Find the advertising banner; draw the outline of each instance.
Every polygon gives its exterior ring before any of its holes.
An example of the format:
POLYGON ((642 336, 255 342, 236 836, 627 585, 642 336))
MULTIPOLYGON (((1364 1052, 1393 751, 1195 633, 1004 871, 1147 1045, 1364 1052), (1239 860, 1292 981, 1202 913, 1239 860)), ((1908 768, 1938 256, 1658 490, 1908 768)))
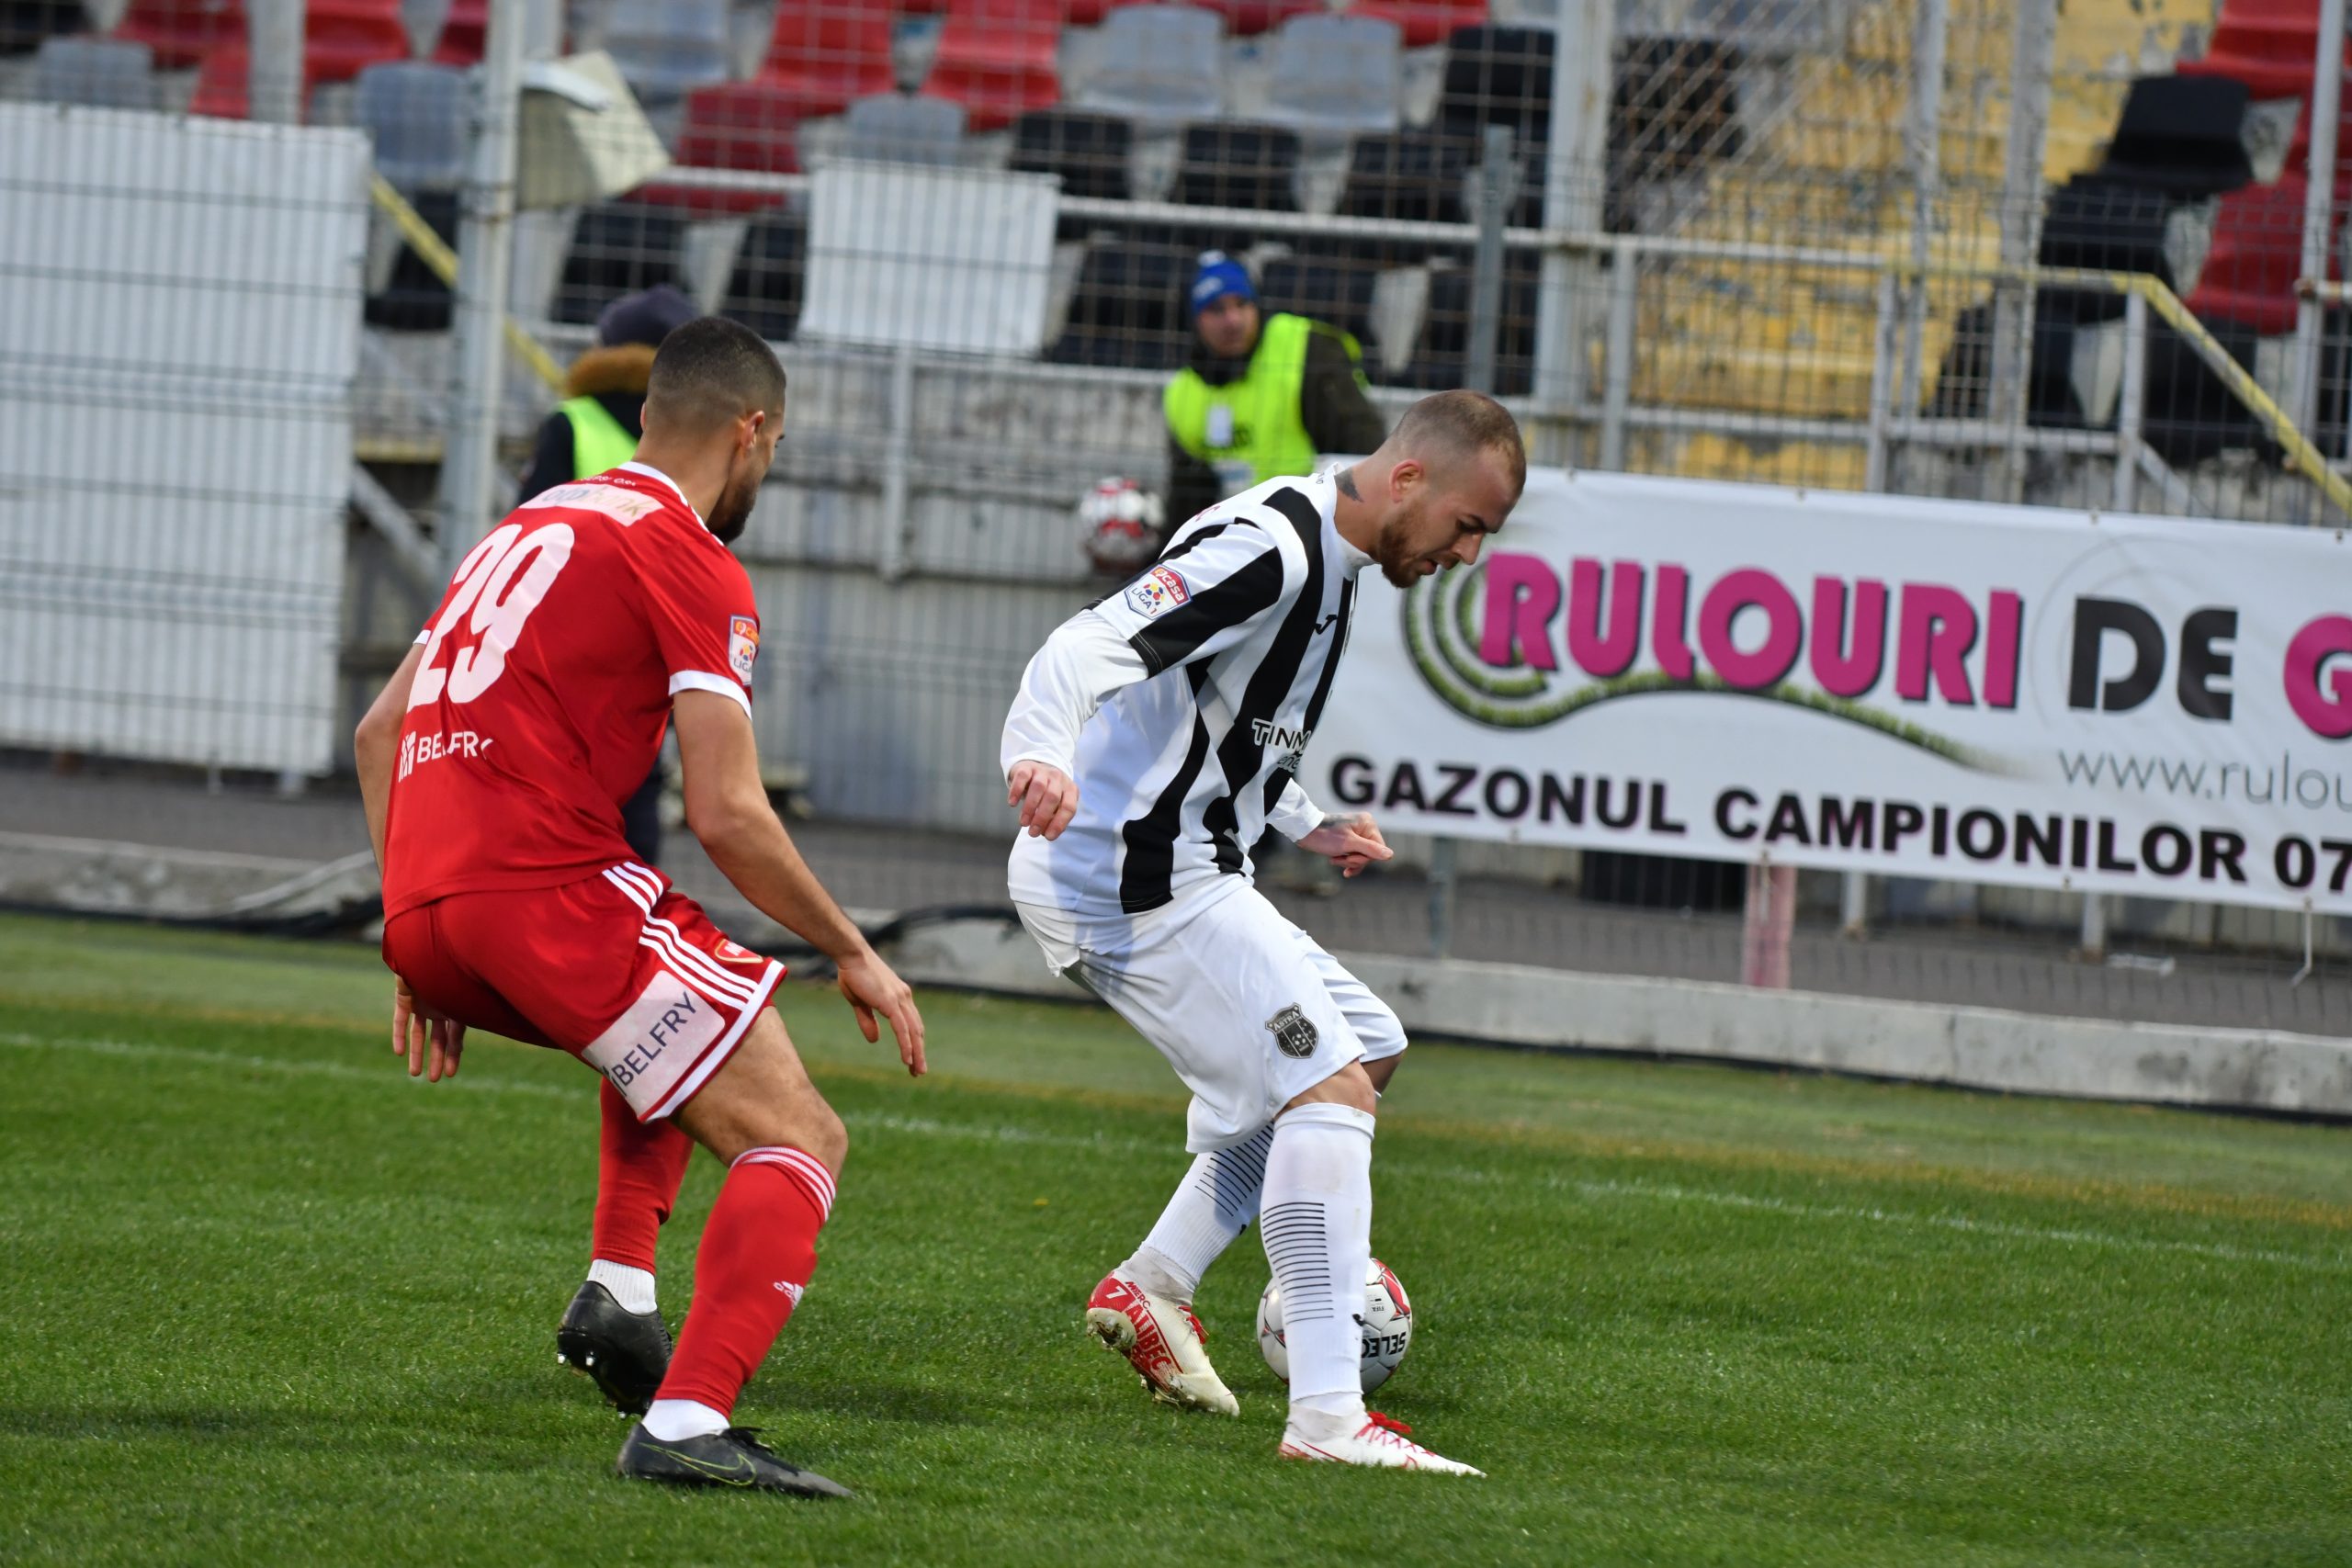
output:
POLYGON ((1398 592, 1366 570, 1343 667, 1302 775, 1327 808, 1369 808, 1390 829, 2352 913, 2352 550, 2336 529, 2256 526, 1536 469, 1519 509, 1479 560, 1398 592))

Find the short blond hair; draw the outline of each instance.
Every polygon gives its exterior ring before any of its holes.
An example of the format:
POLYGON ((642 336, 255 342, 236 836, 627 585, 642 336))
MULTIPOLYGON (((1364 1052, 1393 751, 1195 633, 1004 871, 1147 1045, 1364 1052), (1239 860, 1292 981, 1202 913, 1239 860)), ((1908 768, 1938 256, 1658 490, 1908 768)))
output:
POLYGON ((1527 459, 1521 432, 1514 416, 1495 399, 1478 392, 1458 389, 1437 393, 1416 401, 1400 419, 1387 443, 1401 457, 1419 457, 1432 448, 1445 449, 1450 455, 1466 457, 1491 453, 1502 457, 1516 496, 1524 490, 1527 459))

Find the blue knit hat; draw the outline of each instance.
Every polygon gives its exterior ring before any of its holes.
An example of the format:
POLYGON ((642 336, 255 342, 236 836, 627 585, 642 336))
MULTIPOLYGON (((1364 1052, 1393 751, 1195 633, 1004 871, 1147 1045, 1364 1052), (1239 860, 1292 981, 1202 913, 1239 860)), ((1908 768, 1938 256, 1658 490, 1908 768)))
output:
POLYGON ((1194 316, 1210 304, 1229 296, 1237 296, 1255 303, 1256 296, 1246 266, 1221 251, 1212 250, 1201 254, 1197 271, 1189 292, 1189 310, 1194 316))
POLYGON ((672 285, 664 284, 610 301, 599 315, 596 325, 597 342, 601 347, 638 344, 658 348, 670 331, 702 313, 688 298, 672 285))

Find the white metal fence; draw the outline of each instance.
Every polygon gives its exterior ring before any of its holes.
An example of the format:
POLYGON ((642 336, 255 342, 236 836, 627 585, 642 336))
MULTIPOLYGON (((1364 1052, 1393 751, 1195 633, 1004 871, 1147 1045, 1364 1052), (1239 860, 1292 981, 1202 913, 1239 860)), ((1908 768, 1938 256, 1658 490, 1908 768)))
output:
MULTIPOLYGON (((1272 6, 1219 6, 1207 39, 1123 53, 1121 9, 970 0, 910 16, 845 0, 766 6, 498 4, 405 24, 449 70, 342 70, 344 41, 312 38, 297 73, 282 2, 252 5, 244 112, 366 128, 384 179, 368 244, 350 429, 355 446, 335 705, 353 716, 435 597, 435 560, 488 525, 601 306, 626 290, 669 281, 776 339, 795 378, 789 440, 743 548, 782 654, 760 707, 763 748, 872 905, 997 898, 993 733, 1012 681, 1047 627, 1095 592, 1069 513, 1092 479, 1164 474, 1158 389, 1189 350, 1182 291, 1197 252, 1218 247, 1250 263, 1261 300, 1346 328, 1384 410, 1433 386, 1487 383, 1519 410, 1543 460, 1645 472, 2141 510, 2283 525, 2340 519, 2344 334, 2324 287, 2291 299, 2283 333, 2267 286, 2305 268, 2301 206, 2281 166, 2334 155, 2271 98, 2247 97, 2228 134, 2255 178, 2228 194, 2137 191, 2127 96, 2217 38, 2212 10, 1975 0, 1527 4, 1430 39, 1397 30, 1357 75, 1317 75, 1272 6), (1041 182, 1057 182, 1021 254, 991 245, 1041 182), (2260 321, 2176 310, 2210 296, 2260 321), (904 194, 954 181, 965 208, 904 194), (647 178, 649 145, 678 161, 647 178)), ((2220 908, 1804 879, 1794 983, 2228 1022, 2340 1026, 2335 932, 2220 908), (2075 946, 2132 948, 2144 968, 2077 964, 2075 946), (2289 988, 2307 933, 2322 957, 2317 980, 2289 988)), ((1415 845, 1386 885, 1295 903, 1343 943, 1737 977, 1739 867, 1415 845)), ((20 731, 0 829, 97 837, 91 802, 122 787, 119 833, 305 860, 338 846, 324 805, 196 795, 100 756, 190 761, 185 750, 111 745, 94 728, 84 741, 20 731)), ((183 59, 148 6, 132 5, 113 37, 148 54, 24 52, 6 73, 12 96, 145 96, 151 113, 238 107, 220 38, 183 59)), ((188 246, 239 221, 208 205, 188 246)), ((31 687, 16 665, 0 671, 0 703, 31 687)), ((181 673, 219 681, 188 642, 181 673)))

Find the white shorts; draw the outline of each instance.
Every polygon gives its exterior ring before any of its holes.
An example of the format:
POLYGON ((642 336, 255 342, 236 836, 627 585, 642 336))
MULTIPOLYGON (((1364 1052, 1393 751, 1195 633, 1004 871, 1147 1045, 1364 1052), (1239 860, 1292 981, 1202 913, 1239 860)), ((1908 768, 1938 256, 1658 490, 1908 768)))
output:
POLYGON ((1408 1043, 1396 1014, 1252 886, 1236 878, 1222 878, 1194 895, 1139 916, 1102 918, 1017 903, 1020 917, 1057 973, 1072 972, 1159 1049, 1192 1091, 1186 1148, 1196 1154, 1243 1142, 1272 1120, 1288 1101, 1356 1060, 1376 1061, 1400 1055, 1408 1043))

